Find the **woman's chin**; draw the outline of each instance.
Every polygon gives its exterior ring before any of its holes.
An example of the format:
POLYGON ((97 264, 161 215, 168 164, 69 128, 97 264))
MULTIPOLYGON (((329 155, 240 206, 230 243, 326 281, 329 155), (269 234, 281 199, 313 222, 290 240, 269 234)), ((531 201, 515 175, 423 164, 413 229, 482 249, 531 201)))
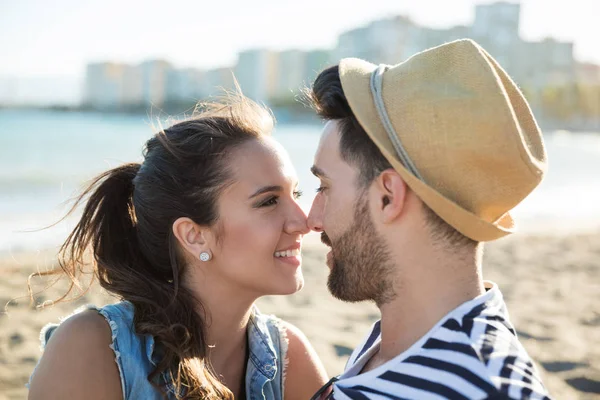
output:
POLYGON ((299 269, 299 272, 291 279, 286 282, 281 284, 272 291, 269 295, 291 295, 301 290, 304 286, 304 278, 302 274, 299 269))

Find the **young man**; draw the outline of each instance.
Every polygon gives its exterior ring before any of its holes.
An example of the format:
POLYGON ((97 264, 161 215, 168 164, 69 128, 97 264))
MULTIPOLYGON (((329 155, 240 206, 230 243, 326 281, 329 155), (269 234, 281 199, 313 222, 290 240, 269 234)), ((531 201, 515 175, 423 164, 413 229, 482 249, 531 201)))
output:
POLYGON ((310 97, 319 115, 327 121, 311 170, 322 181, 308 218, 310 228, 322 233, 322 241, 332 249, 326 257, 330 271, 328 286, 334 297, 351 302, 374 300, 382 316, 350 358, 342 376, 315 398, 356 399, 549 399, 547 393, 531 361, 511 325, 500 290, 494 283, 482 280, 482 242, 494 240, 513 232, 516 227, 509 212, 540 183, 546 169, 546 155, 540 130, 523 95, 503 69, 484 49, 471 40, 459 40, 420 53, 396 66, 377 66, 358 59, 343 59, 339 65, 323 71, 315 80, 310 97))

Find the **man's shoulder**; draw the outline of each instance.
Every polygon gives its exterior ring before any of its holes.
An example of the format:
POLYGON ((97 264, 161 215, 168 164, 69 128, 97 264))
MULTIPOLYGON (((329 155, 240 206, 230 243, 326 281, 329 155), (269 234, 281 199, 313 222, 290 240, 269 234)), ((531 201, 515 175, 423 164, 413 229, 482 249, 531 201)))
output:
MULTIPOLYGON (((336 399, 369 398, 379 393, 391 393, 410 398, 425 398, 429 396, 441 396, 445 398, 506 398, 544 398, 547 393, 529 356, 519 342, 511 325, 499 314, 474 313, 460 318, 448 319, 418 345, 382 366, 367 373, 339 380, 336 384, 336 399)), ((368 338, 354 353, 349 368, 368 347, 368 338)), ((378 331, 373 329, 369 338, 378 331)))
MULTIPOLYGON (((420 357, 428 363, 436 372, 452 374, 454 379, 465 379, 485 390, 490 395, 494 393, 511 398, 529 398, 535 394, 537 398, 544 398, 547 394, 538 372, 529 355, 518 339, 516 331, 508 319, 506 312, 488 308, 467 313, 460 319, 448 319, 432 337, 424 343, 420 357)), ((410 357, 404 361, 410 361, 410 357)))

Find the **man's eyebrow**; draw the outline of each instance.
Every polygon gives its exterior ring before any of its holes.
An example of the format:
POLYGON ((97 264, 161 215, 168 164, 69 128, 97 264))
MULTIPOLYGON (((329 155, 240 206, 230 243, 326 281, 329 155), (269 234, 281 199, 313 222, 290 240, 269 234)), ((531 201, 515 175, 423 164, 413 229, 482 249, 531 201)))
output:
POLYGON ((262 194, 270 192, 279 192, 283 191, 283 187, 276 185, 272 185, 270 186, 266 186, 259 189, 248 198, 251 199, 262 194))
POLYGON ((314 165, 310 168, 310 169, 314 176, 321 178, 328 178, 324 171, 322 170, 318 167, 314 165))

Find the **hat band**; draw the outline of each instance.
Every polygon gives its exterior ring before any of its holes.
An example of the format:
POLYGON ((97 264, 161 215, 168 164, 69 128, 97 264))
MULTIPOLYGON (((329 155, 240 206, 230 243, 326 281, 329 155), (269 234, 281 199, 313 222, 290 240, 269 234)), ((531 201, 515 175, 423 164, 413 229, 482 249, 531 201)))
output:
POLYGON ((384 104, 382 94, 383 74, 389 67, 382 64, 371 73, 370 84, 371 90, 379 117, 396 152, 404 166, 416 177, 420 180, 424 181, 422 177, 411 160, 401 142, 390 120, 384 104))

